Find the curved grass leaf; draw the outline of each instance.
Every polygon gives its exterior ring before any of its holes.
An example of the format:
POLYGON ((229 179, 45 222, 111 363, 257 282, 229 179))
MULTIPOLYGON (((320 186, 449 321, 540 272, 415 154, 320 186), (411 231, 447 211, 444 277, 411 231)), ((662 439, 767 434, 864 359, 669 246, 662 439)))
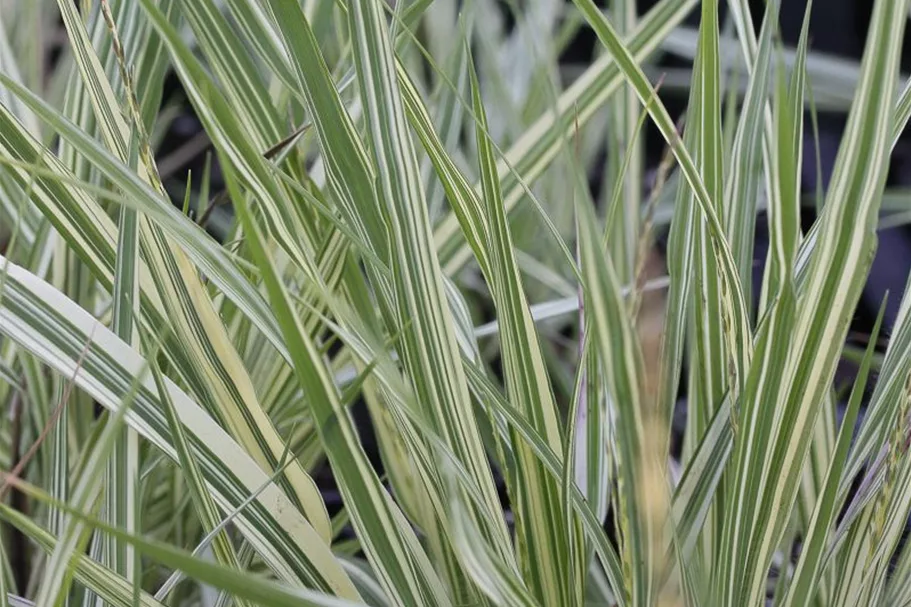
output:
MULTIPOLYGON (((0 331, 64 375, 75 376, 75 383, 108 409, 114 409, 145 364, 141 357, 72 301, 33 275, 3 259, 3 270, 7 276, 0 306, 0 331), (85 343, 88 347, 78 374, 73 374, 85 343)), ((316 587, 344 596, 357 597, 356 592, 319 536, 278 487, 271 483, 237 520, 237 525, 265 561, 283 579, 309 583, 316 587)), ((213 497, 222 508, 234 508, 268 480, 258 465, 214 422, 210 416, 171 382, 166 380, 171 397, 213 497)), ((154 384, 150 379, 145 379, 125 420, 130 426, 170 457, 176 458, 154 384)))
MULTIPOLYGON (((133 583, 121 577, 83 554, 72 553, 70 562, 75 580, 86 586, 114 607, 135 607, 133 583)), ((46 552, 51 553, 55 550, 58 540, 28 517, 4 504, 0 504, 0 517, 21 531, 46 552)), ((163 607, 163 604, 157 601, 146 593, 140 592, 137 603, 142 607, 163 607)))
MULTIPOLYGON (((145 539, 110 526, 78 510, 58 502, 53 505, 61 509, 84 525, 94 527, 105 533, 116 536, 119 540, 130 544, 142 553, 156 559, 169 562, 173 565, 186 570, 196 579, 230 591, 238 596, 262 604, 274 605, 278 607, 295 607, 303 605, 315 607, 351 607, 359 603, 339 599, 328 595, 306 590, 290 588, 249 573, 236 571, 214 563, 195 557, 169 545, 145 539)), ((53 498, 38 489, 17 480, 17 488, 42 502, 53 503, 53 498)))

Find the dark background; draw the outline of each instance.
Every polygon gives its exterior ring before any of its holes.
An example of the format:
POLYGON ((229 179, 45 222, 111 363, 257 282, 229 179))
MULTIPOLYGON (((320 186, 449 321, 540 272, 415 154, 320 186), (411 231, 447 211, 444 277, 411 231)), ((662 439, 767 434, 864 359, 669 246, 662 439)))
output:
MULTIPOLYGON (((878 252, 852 330, 860 338, 869 333, 882 300, 888 290, 890 295, 884 320, 884 336, 888 334, 898 312, 901 297, 911 266, 911 230, 905 227, 880 230, 878 252)), ((859 61, 862 55, 872 11, 873 0, 817 0, 812 6, 809 30, 810 50, 859 61)), ((818 112, 821 171, 825 186, 834 163, 846 116, 840 113, 818 112)), ((794 47, 798 41, 807 5, 806 0, 782 0, 780 11, 780 33, 786 45, 794 47)), ((911 186, 911 138, 905 136, 896 148, 892 158, 888 186, 911 186)), ((807 115, 802 189, 808 194, 815 193, 817 176, 812 128, 807 115)), ((563 57, 567 62, 578 63, 589 60, 598 41, 592 31, 583 28, 563 57)), ((650 166, 657 165, 665 145, 662 137, 652 125, 648 132, 647 155, 650 166)), ((756 246, 757 273, 760 280, 767 242, 764 219, 760 217, 757 225, 756 246)), ((664 100, 672 117, 680 116, 685 108, 686 98, 665 95, 664 100)), ((766 0, 750 0, 750 6, 757 33, 765 11, 766 0)), ((902 62, 903 74, 911 68, 911 44, 906 36, 902 62)), ((674 57, 664 56, 658 64, 669 67, 687 67, 687 63, 674 57)), ((804 211, 803 222, 805 230, 809 229, 815 218, 814 209, 807 207, 804 211)), ((639 0, 638 5, 640 15, 656 4, 658 0, 639 0)), ((700 23, 697 9, 685 22, 695 29, 700 23)), ((720 10, 722 23, 726 13, 726 3, 722 0, 720 10)), ((607 6, 609 2, 599 1, 598 5, 607 6)))

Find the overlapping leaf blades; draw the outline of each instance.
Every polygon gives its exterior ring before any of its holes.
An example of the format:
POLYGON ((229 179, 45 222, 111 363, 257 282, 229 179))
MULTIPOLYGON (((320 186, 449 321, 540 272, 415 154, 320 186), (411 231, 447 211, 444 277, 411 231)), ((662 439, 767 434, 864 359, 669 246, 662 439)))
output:
MULTIPOLYGON (((772 563, 805 538, 793 571, 771 578, 783 604, 877 604, 911 596, 911 549, 897 547, 911 506, 906 432, 911 406, 907 293, 856 445, 849 424, 835 432, 831 379, 872 253, 889 153, 910 114, 909 87, 899 96, 898 62, 909 0, 877 0, 846 136, 820 218, 804 239, 799 228, 803 120, 811 52, 806 28, 786 74, 776 56, 777 2, 769 3, 758 38, 745 0, 729 3, 748 77, 743 104, 728 107, 718 0, 664 0, 638 18, 631 2, 617 1, 606 14, 591 0, 564 10, 566 33, 586 21, 607 50, 556 98, 533 89, 555 71, 563 39, 525 53, 522 33, 558 31, 556 1, 530 1, 514 33, 498 26, 489 0, 467 2, 459 25, 455 0, 390 5, 382 0, 121 0, 81 14, 72 2, 35 0, 59 8, 69 37, 57 81, 72 83, 65 97, 24 68, 8 49, 29 46, 0 37, 0 239, 16 234, 0 265, 0 403, 15 405, 26 395, 25 431, 0 428, 0 454, 7 460, 11 438, 34 441, 40 464, 26 481, 11 479, 35 503, 34 520, 0 504, 0 517, 50 553, 37 597, 49 603, 190 604, 203 592, 197 581, 222 589, 218 601, 335 605, 347 600, 399 605, 617 603, 762 604, 772 563), (632 145, 642 109, 662 133, 679 167, 669 255, 670 287, 660 363, 643 357, 640 272, 653 224, 639 150, 612 150, 604 188, 623 202, 607 227, 581 187, 604 135, 588 125, 607 124, 607 140, 632 145), (175 72, 216 152, 224 189, 214 200, 231 202, 238 218, 220 244, 171 204, 164 185, 192 188, 173 177, 161 182, 150 150, 168 113, 158 105, 166 64, 175 72), (644 61, 697 4, 700 25, 683 137, 644 74, 644 61), (750 287, 756 214, 767 200, 771 246, 755 315, 750 287), (326 458, 344 509, 331 523, 305 467, 326 458), (679 462, 670 462, 668 433, 682 375, 688 402, 687 429, 679 462), (365 400, 389 483, 375 470, 349 404, 365 400), (578 285, 582 321, 553 328, 554 310, 578 285), (158 589, 132 558, 133 549, 177 574, 158 589), (78 393, 58 420, 47 403, 70 377, 78 393), (598 478, 572 470, 582 437, 598 478), (478 18, 484 35, 497 31, 502 43, 474 45, 478 18), (119 448, 114 440, 121 417, 135 434, 119 448), (63 469, 77 460, 88 467, 75 483, 63 469), (607 497, 612 508, 613 544, 603 529, 607 497), (585 403, 593 399, 597 416, 567 416, 585 403), (60 135, 60 148, 42 143, 41 127, 60 135), (450 27, 452 45, 425 38, 450 27), (547 239, 525 233, 544 219, 547 239), (566 241, 578 237, 579 259, 571 259, 566 241), (520 202, 530 196, 536 212, 522 215, 520 202), (856 496, 849 489, 859 473, 867 474, 856 496), (683 475, 672 492, 670 476, 679 464, 683 475), (527 99, 510 98, 510 86, 528 91, 527 99), (90 398, 112 413, 94 416, 90 398), (210 547, 217 563, 194 557, 210 547)), ((846 418, 853 424, 872 352, 869 348, 846 418)), ((12 571, 0 550, 0 593, 11 591, 12 571)), ((214 183, 208 167, 201 190, 206 199, 214 183)))

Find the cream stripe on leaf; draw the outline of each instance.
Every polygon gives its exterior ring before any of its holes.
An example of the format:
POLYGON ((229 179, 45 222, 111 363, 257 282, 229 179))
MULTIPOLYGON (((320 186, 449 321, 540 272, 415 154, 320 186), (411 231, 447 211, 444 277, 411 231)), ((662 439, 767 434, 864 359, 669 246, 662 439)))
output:
MULTIPOLYGON (((511 404, 521 411, 556 453, 563 454, 563 445, 548 373, 525 295, 496 173, 496 166, 478 81, 473 69, 469 67, 479 152, 480 170, 491 263, 487 278, 497 308, 506 388, 511 404)), ((565 520, 569 513, 562 512, 559 484, 548 476, 529 449, 517 438, 512 439, 513 454, 516 459, 516 479, 513 497, 519 561, 526 582, 543 605, 575 604, 581 597, 574 596, 567 580, 582 573, 572 571, 570 534, 575 532, 574 523, 565 520)))
MULTIPOLYGON (((166 386, 211 494, 222 509, 233 511, 258 491, 257 498, 234 519, 242 533, 281 579, 309 585, 342 596, 357 598, 356 592, 325 543, 280 488, 272 482, 248 454, 206 412, 171 381, 165 378, 166 386)), ((108 409, 114 410, 146 364, 143 358, 76 304, 42 280, 0 257, 0 270, 6 277, 0 308, 0 332, 19 344, 65 377, 75 377, 75 384, 108 409)), ((168 426, 153 378, 144 377, 125 420, 130 426, 169 457, 176 458, 168 426)))

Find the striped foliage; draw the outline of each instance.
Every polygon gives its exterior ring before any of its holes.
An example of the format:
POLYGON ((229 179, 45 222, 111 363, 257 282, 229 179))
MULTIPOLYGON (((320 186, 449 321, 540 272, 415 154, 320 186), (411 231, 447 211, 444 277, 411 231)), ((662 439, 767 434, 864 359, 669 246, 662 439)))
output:
POLYGON ((815 53, 808 23, 824 3, 810 3, 796 47, 781 43, 777 0, 753 15, 748 0, 661 0, 640 15, 636 2, 447 0, 0 0, 0 509, 0 605, 372 605, 892 605, 911 601, 911 551, 902 536, 911 510, 911 296, 906 291, 890 327, 883 306, 866 349, 844 347, 876 246, 878 225, 907 223, 907 194, 886 189, 890 155, 911 116, 911 86, 898 69, 910 0, 875 0, 863 61, 855 64, 815 53), (845 135, 814 225, 801 230, 802 171, 816 151, 804 148, 817 106, 849 112, 845 135), (580 70, 559 60, 571 41, 586 28, 599 40, 592 61, 580 70), (860 368, 845 403, 832 384, 843 354, 860 368), (662 49, 691 60, 692 68, 655 77, 654 54, 662 49), (645 167, 643 132, 654 127, 666 145, 660 167, 645 167), (173 150, 176 115, 191 110, 201 131, 173 150), (758 270, 753 237, 765 211, 770 245, 758 270), (685 114, 672 117, 664 103, 683 88, 685 114), (62 40, 60 55, 45 61, 45 44, 62 40), (653 244, 668 235, 663 265, 653 244))

